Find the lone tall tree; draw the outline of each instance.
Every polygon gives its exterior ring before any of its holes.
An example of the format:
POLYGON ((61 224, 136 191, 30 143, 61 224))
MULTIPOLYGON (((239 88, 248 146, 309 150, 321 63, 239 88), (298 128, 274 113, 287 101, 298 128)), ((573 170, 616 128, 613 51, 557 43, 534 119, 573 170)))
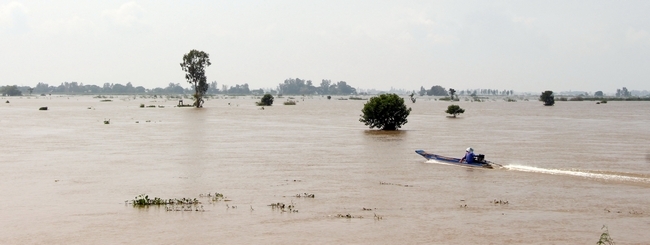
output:
POLYGON ((211 65, 209 56, 210 55, 202 51, 192 50, 183 56, 183 61, 180 65, 182 69, 186 73, 185 77, 188 82, 194 86, 195 93, 194 96, 195 100, 194 105, 198 108, 202 107, 203 103, 202 97, 207 91, 209 87, 205 74, 205 68, 211 65))
POLYGON ((404 99, 395 94, 382 94, 377 97, 372 97, 364 106, 361 117, 359 121, 364 123, 372 129, 376 127, 385 130, 396 130, 408 122, 407 118, 411 111, 411 108, 407 108, 404 103, 404 99))

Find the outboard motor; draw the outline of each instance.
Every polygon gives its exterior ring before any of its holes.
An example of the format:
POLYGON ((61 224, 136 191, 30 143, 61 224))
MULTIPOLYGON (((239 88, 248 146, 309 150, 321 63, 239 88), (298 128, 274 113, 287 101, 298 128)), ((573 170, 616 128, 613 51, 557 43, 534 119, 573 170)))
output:
POLYGON ((482 154, 477 154, 476 156, 475 154, 474 160, 477 162, 482 162, 484 161, 484 157, 486 157, 482 154))

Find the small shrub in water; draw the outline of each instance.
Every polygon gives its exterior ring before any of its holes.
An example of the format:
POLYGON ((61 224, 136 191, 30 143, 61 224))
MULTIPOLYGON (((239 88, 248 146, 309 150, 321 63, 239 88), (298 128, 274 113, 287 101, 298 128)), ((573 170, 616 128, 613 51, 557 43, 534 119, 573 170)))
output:
POLYGON ((601 235, 599 241, 596 243, 599 245, 613 245, 615 244, 614 241, 609 234, 607 226, 603 225, 604 226, 600 230, 605 229, 605 230, 601 235))

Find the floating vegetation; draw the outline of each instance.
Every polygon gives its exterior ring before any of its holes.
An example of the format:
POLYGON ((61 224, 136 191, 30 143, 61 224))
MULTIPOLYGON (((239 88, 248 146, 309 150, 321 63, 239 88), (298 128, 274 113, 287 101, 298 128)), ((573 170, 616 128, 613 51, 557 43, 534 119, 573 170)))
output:
MULTIPOLYGON (((641 215, 645 214, 641 211, 638 211, 633 209, 629 211, 628 210, 628 214, 637 215, 641 215)), ((605 208, 604 211, 607 211, 605 212, 609 213, 612 211, 607 208, 605 208)), ((619 211, 614 212, 617 213, 621 214, 623 212, 619 210, 619 211)))
POLYGON ((413 187, 413 185, 396 184, 395 183, 381 182, 380 180, 380 185, 392 185, 406 187, 413 187))
POLYGON ((10 103, 8 99, 5 103, 10 103))
POLYGON ((296 102, 291 100, 290 101, 286 101, 285 100, 284 105, 296 105, 296 102))
POLYGON ((360 97, 352 97, 352 96, 348 98, 351 100, 368 100, 360 97))
POLYGON ((517 100, 509 98, 505 99, 506 102, 517 102, 517 100))
POLYGON ((364 217, 362 216, 354 216, 348 213, 349 214, 344 215, 340 214, 337 214, 337 217, 340 218, 344 218, 351 219, 356 218, 361 219, 364 217))
POLYGON ((104 100, 100 100, 100 102, 112 102, 112 100, 108 99, 102 99, 104 100))
POLYGON ((150 206, 155 205, 196 205, 201 203, 196 198, 192 199, 188 198, 174 199, 163 199, 156 197, 149 200, 148 195, 142 194, 132 199, 132 205, 136 207, 150 206))
POLYGON ((138 107, 143 108, 145 107, 145 104, 139 104, 141 105, 138 107))
POLYGON ((204 194, 199 194, 199 197, 205 197, 210 198, 210 202, 212 203, 222 201, 232 201, 228 199, 221 193, 215 192, 214 194, 210 193, 204 194))
POLYGON ((295 207, 293 203, 289 205, 285 205, 284 203, 277 202, 279 203, 273 203, 267 206, 271 206, 273 210, 278 210, 276 211, 284 212, 297 213, 298 211, 295 207))
POLYGON ((157 106, 153 105, 148 105, 147 108, 154 108, 157 106))
POLYGON ((489 202, 492 203, 496 205, 498 204, 499 205, 508 205, 509 203, 506 199, 505 201, 501 200, 493 199, 495 200, 489 202))
POLYGON ((362 210, 365 211, 371 211, 374 209, 370 208, 367 208, 363 207, 362 210))
POLYGON ((339 98, 336 100, 349 100, 346 98, 339 98))
POLYGON ((103 122, 105 123, 103 124, 110 124, 110 119, 106 120, 106 118, 103 122))
POLYGON ((316 195, 307 193, 304 193, 300 194, 296 194, 295 197, 300 198, 315 198, 315 196, 316 195))
POLYGON ((48 110, 48 107, 40 107, 39 110, 48 110))
POLYGON ((376 213, 372 213, 374 214, 374 219, 377 220, 382 220, 383 218, 383 217, 376 214, 376 213))

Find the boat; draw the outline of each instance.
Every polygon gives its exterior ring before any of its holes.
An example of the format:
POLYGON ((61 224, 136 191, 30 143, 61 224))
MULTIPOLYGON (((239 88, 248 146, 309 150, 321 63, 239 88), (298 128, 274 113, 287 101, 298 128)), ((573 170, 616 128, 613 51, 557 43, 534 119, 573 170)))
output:
POLYGON ((435 154, 429 153, 423 150, 416 150, 415 152, 428 160, 432 160, 443 163, 462 166, 469 167, 473 167, 493 169, 493 165, 499 165, 494 163, 493 163, 484 159, 484 155, 480 154, 476 155, 474 163, 468 163, 464 161, 461 162, 460 158, 447 157, 435 154))

